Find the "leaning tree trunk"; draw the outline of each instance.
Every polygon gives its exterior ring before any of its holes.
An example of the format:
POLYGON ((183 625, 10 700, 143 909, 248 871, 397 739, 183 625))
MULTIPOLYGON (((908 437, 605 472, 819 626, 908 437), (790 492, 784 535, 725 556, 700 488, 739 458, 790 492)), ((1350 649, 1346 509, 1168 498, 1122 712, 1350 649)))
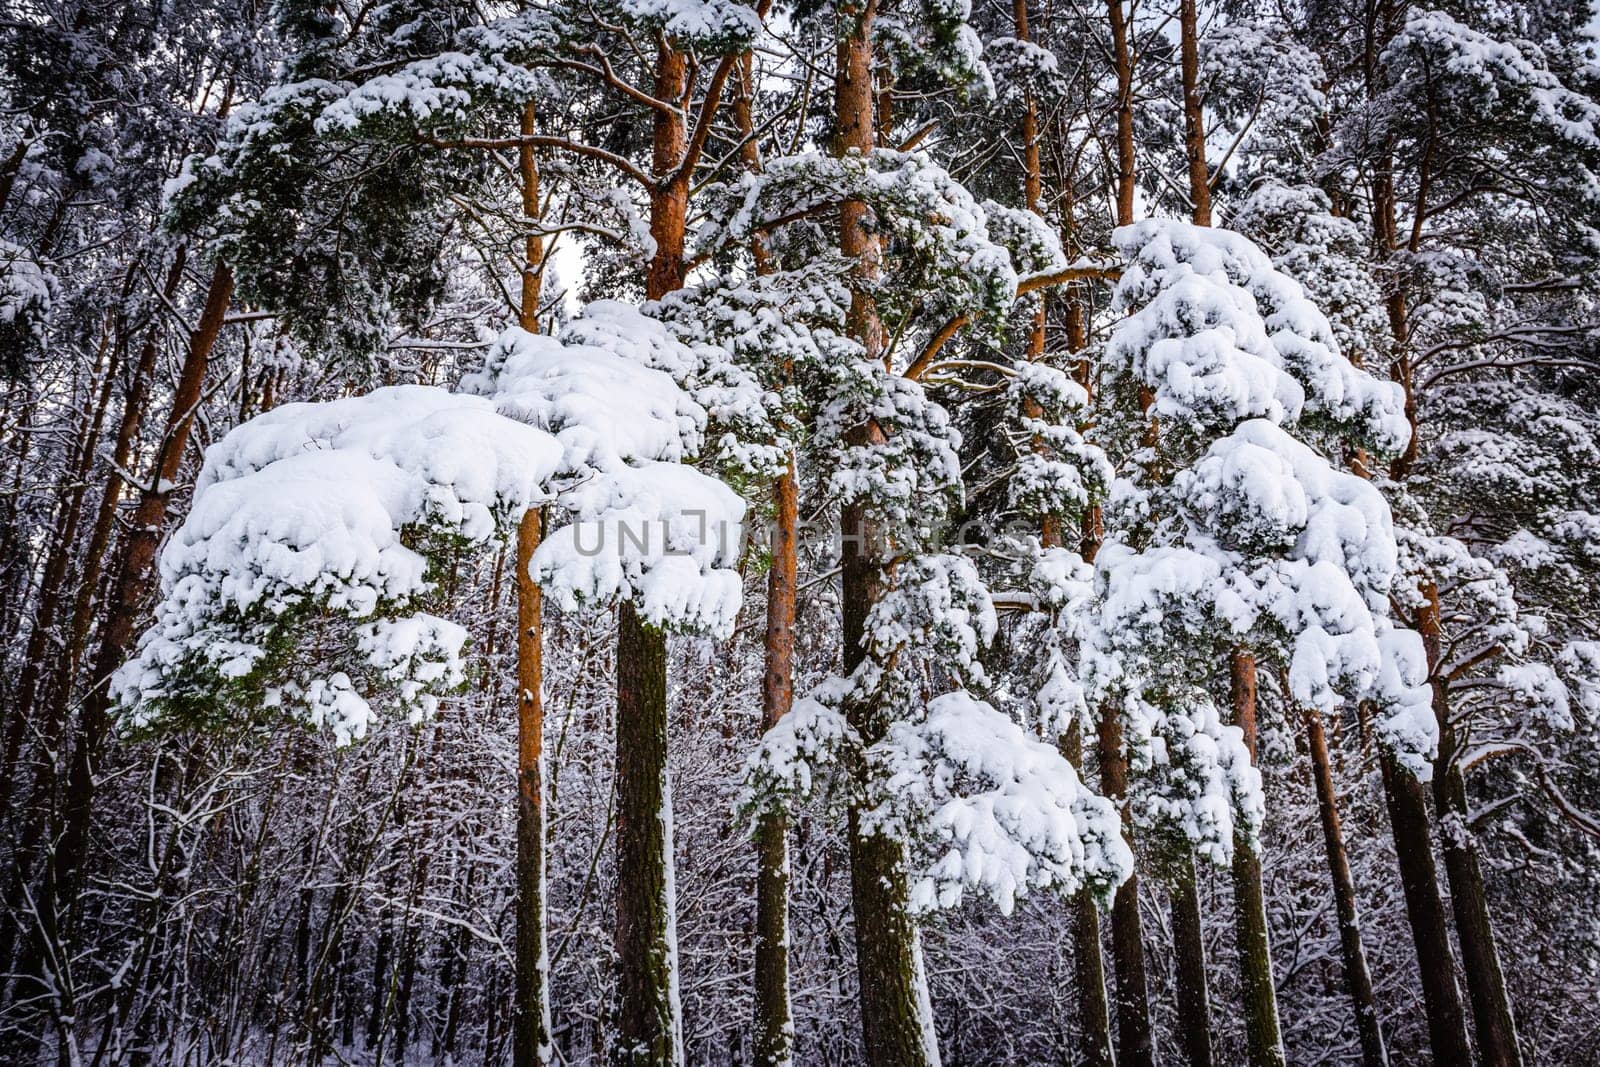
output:
MULTIPOLYGON (((9 891, 10 899, 21 900, 39 857, 49 810, 48 797, 56 788, 55 755, 93 615, 94 598, 104 560, 109 550, 124 477, 146 408, 159 347, 160 332, 154 323, 148 327, 124 402, 106 478, 83 561, 79 587, 53 693, 42 723, 37 724, 41 749, 50 753, 49 762, 41 764, 42 780, 34 782, 34 799, 13 851, 9 891)), ((0 785, 0 823, 9 819, 13 771, 29 718, 21 714, 20 700, 11 709, 5 742, 4 771, 0 785)), ((0 918, 0 966, 10 966, 19 929, 10 912, 0 918)), ((177 291, 185 262, 185 246, 179 245, 165 280, 163 294, 169 302, 177 291)))
POLYGON ((1471 1058, 1443 903, 1439 892, 1436 868, 1431 845, 1427 807, 1422 784, 1383 746, 1380 762, 1393 839, 1417 958, 1435 1063, 1471 1063, 1471 1058))
MULTIPOLYGON (((939 1062, 917 928, 909 911, 905 848, 896 838, 862 832, 860 808, 852 807, 848 818, 852 896, 863 1041, 875 1064, 885 1067, 925 1067, 939 1062)), ((872 23, 876 7, 874 0, 840 5, 836 76, 836 151, 869 153, 875 145, 872 72, 872 23)), ((885 534, 866 506, 853 502, 841 511, 844 670, 853 671, 865 658, 865 619, 884 590, 885 534)), ((868 223, 867 205, 848 199, 840 207, 840 250, 853 263, 857 282, 869 283, 878 273, 881 249, 868 223)), ((853 287, 847 325, 851 336, 862 345, 869 360, 878 358, 884 347, 883 327, 866 284, 853 287)), ((886 732, 885 708, 852 706, 850 721, 867 745, 879 740, 886 732)), ((868 445, 884 441, 882 429, 870 420, 851 433, 853 445, 868 445)))
POLYGON ((1376 1000, 1361 938, 1359 914, 1343 836, 1322 717, 1318 711, 1307 709, 1305 718, 1314 779, 1338 922, 1345 983, 1351 999, 1365 1067, 1384 1067, 1388 1061, 1376 1000))
MULTIPOLYGON (((644 621, 629 601, 618 609, 617 682, 615 951, 617 973, 611 1059, 616 1065, 670 1065, 682 1062, 681 1029, 676 994, 677 951, 672 884, 671 800, 667 775, 667 738, 666 633, 644 621)), ((689 177, 683 167, 687 137, 680 112, 654 111, 653 172, 659 177, 650 192, 650 228, 657 247, 646 278, 647 298, 657 300, 682 286, 689 177)), ((663 40, 658 51, 654 88, 658 100, 681 100, 688 84, 688 59, 663 40)))
MULTIPOLYGON (((515 1067, 544 1067, 552 1058, 545 895, 545 807, 542 681, 542 594, 529 569, 543 535, 544 509, 529 508, 520 519, 516 549, 517 643, 518 798, 517 805, 517 930, 513 1021, 515 1067)), ((528 332, 538 332, 544 260, 543 240, 537 229, 541 217, 538 166, 533 144, 519 145, 519 167, 524 223, 531 228, 525 240, 519 323, 528 332)), ((528 138, 536 134, 536 115, 533 103, 523 106, 521 134, 528 138)))
MULTIPOLYGON (((1249 1058, 1252 1067, 1281 1067, 1285 1060, 1280 1034, 1260 862, 1256 845, 1241 833, 1236 833, 1232 868, 1235 893, 1236 923, 1249 1058)), ((1246 650, 1236 650, 1230 658, 1234 722, 1242 731, 1252 763, 1256 763, 1256 669, 1254 657, 1246 650)))
MULTIPOLYGON (((1381 746, 1380 765, 1395 848, 1421 979, 1432 1050, 1437 1063, 1470 1063, 1470 1048, 1432 846, 1428 814, 1423 786, 1386 746, 1381 746)), ((1402 481, 1415 461, 1418 445, 1418 417, 1408 345, 1410 330, 1405 292, 1397 284, 1387 296, 1386 307, 1394 349, 1392 376, 1403 386, 1405 401, 1404 412, 1411 430, 1406 449, 1391 461, 1390 477, 1402 481)), ((1392 146, 1384 145, 1374 167, 1372 187, 1374 241, 1381 257, 1389 259, 1397 248, 1397 215, 1392 146)), ((1387 2, 1380 4, 1378 20, 1369 23, 1365 54, 1369 99, 1380 90, 1376 82, 1377 59, 1384 43, 1374 31, 1390 31, 1393 10, 1387 2)))
POLYGON ((1458 759, 1462 746, 1450 715, 1448 682, 1439 674, 1442 654, 1442 630, 1437 586, 1429 582, 1423 589, 1423 603, 1417 618, 1430 670, 1433 708, 1440 735, 1434 775, 1435 804, 1439 814, 1441 843, 1480 1054, 1484 1062, 1499 1067, 1521 1064, 1513 1013, 1498 956, 1482 873, 1471 834, 1464 778, 1458 759))
MULTIPOLYGON (((66 718, 93 621, 95 598, 115 527, 116 512, 123 493, 124 475, 147 408, 162 333, 153 323, 148 329, 124 404, 106 480, 97 508, 63 652, 62 664, 45 721, 57 732, 66 718)), ((178 245, 162 291, 167 303, 175 297, 186 262, 186 246, 178 245)))
MULTIPOLYGON (((110 724, 108 677, 121 665, 132 642, 135 623, 150 591, 170 493, 179 475, 209 364, 209 357, 222 328, 233 291, 232 271, 220 259, 214 268, 202 314, 191 336, 160 446, 153 481, 144 488, 132 520, 131 531, 95 663, 93 686, 82 704, 76 741, 69 768, 63 825, 58 844, 45 863, 45 883, 39 896, 39 936, 47 943, 57 938, 63 908, 74 904, 77 879, 87 848, 95 788, 95 764, 110 724)), ((39 973, 41 958, 30 959, 27 973, 39 973)))

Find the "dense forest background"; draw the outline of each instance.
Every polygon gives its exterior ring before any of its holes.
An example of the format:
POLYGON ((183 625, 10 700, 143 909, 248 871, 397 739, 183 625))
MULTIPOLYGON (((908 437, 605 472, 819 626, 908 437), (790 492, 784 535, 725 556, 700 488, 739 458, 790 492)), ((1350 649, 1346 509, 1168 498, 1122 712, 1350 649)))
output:
POLYGON ((1589 2, 1208 1, 582 0, 2 0, 0 44, 0 1059, 16 1063, 1097 1063, 1600 1063, 1600 385, 1600 41, 1589 2), (536 557, 590 486, 642 462, 616 441, 662 413, 688 428, 646 459, 694 464, 738 492, 749 540, 646 603, 654 557, 618 578, 536 557), (378 420, 362 446, 486 521, 395 510, 393 540, 427 565, 403 596, 337 555, 331 508, 361 488, 335 474, 223 499, 230 479, 332 441, 354 418, 378 420), (586 411, 611 458, 547 470, 513 494, 512 420, 557 433, 582 421, 543 385, 511 393, 516 361, 629 359, 669 384, 639 397, 624 374, 586 411), (352 634, 421 606, 462 631, 445 663, 373 653, 352 634), (429 436, 390 417, 405 385, 484 428, 415 463, 429 436), (267 544, 320 553, 304 580, 276 577, 267 544), (279 614, 226 602, 247 577, 279 614), (474 498, 465 473, 481 458, 499 480, 474 498), (1262 596, 1242 622, 1234 590, 1262 596))

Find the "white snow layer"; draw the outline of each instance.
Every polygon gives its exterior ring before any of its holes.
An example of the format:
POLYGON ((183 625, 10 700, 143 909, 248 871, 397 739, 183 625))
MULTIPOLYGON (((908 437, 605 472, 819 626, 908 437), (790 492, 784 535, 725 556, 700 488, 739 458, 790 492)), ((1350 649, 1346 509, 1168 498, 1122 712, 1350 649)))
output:
POLYGON ((190 514, 161 555, 162 600, 137 656, 113 679, 113 692, 135 726, 157 720, 170 701, 252 680, 264 685, 267 701, 297 706, 314 722, 330 722, 340 743, 363 736, 375 716, 368 699, 381 690, 415 719, 433 712, 439 696, 461 683, 464 630, 425 611, 438 597, 431 570, 445 548, 481 546, 502 536, 527 508, 547 504, 572 521, 549 534, 532 563, 533 574, 562 607, 632 597, 652 625, 726 634, 738 608, 741 587, 734 571, 744 504, 729 488, 680 462, 698 450, 706 415, 662 368, 681 356, 660 324, 623 305, 602 302, 568 328, 572 341, 508 330, 495 345, 488 366, 456 392, 425 386, 392 387, 337 401, 284 405, 238 427, 207 451, 190 514), (344 625, 342 652, 321 643, 322 663, 303 654, 298 626, 331 621, 344 625))

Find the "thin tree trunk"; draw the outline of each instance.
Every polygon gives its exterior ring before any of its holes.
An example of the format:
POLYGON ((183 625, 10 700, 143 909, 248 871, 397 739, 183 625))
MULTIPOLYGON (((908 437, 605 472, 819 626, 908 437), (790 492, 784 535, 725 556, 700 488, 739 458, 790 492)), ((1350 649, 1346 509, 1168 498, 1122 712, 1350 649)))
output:
MULTIPOLYGON (((917 928, 908 908, 905 847, 895 838, 861 832, 859 808, 849 812, 852 900, 864 1045, 880 1067, 926 1067, 939 1062, 917 928)), ((835 99, 835 151, 869 153, 875 145, 872 27, 877 0, 840 6, 835 99)), ((842 510, 842 616, 845 671, 853 671, 865 658, 865 618, 884 590, 885 534, 866 506, 855 502, 842 510)), ((840 250, 854 264, 855 280, 847 324, 850 335, 862 345, 869 360, 878 358, 883 348, 883 329, 875 303, 865 285, 877 276, 881 252, 877 238, 867 225, 867 205, 850 199, 840 207, 840 250)), ((869 746, 883 736, 887 725, 882 707, 851 707, 851 723, 869 746)), ((852 444, 867 445, 884 441, 883 430, 871 421, 851 431, 852 444)))
POLYGON ((516 574, 518 629, 517 652, 517 682, 518 760, 516 1001, 514 1009, 515 1048, 514 1061, 517 1067, 542 1067, 552 1059, 545 910, 545 806, 543 761, 542 647, 541 592, 528 567, 542 537, 543 509, 529 508, 520 520, 516 550, 516 574))
POLYGON ((1135 156, 1133 121, 1133 86, 1134 58, 1130 47, 1126 14, 1122 0, 1108 0, 1107 8, 1112 38, 1112 56, 1117 86, 1117 157, 1115 208, 1115 221, 1118 226, 1129 225, 1134 218, 1135 156))
MULTIPOLYGON (((755 832, 758 861, 755 954, 755 1062, 763 1067, 780 1067, 793 1061, 793 1030, 789 993, 788 878, 787 817, 779 811, 762 815, 755 832)), ((786 471, 775 484, 775 512, 771 540, 772 562, 769 574, 763 698, 764 726, 771 729, 792 706, 795 603, 797 584, 796 538, 798 495, 792 453, 786 471)))
MULTIPOLYGON (((1285 1060, 1281 1038, 1271 961, 1270 946, 1259 855, 1254 844, 1243 833, 1235 833, 1233 867, 1237 931, 1249 1059, 1253 1067, 1281 1067, 1285 1060)), ((1230 658, 1234 723, 1242 730, 1252 763, 1256 763, 1256 667, 1253 655, 1240 648, 1230 658)))
MULTIPOLYGON (((1181 1045, 1190 1067, 1208 1067, 1212 1062, 1212 1036, 1203 924, 1193 856, 1186 846, 1175 861, 1176 871, 1171 889, 1171 913, 1176 961, 1176 994, 1181 1045)), ((1180 46, 1186 152, 1193 224, 1205 227, 1212 225, 1203 112, 1199 88, 1198 33, 1195 0, 1180 0, 1180 46)), ((1244 987, 1251 988, 1247 973, 1244 987)))
MULTIPOLYGON (((1078 1022, 1080 1029, 1080 1062, 1087 1067, 1112 1067, 1114 1062, 1100 925, 1100 909, 1091 894, 1081 893, 1074 899, 1073 942, 1078 1022)), ((1069 296, 1065 316, 1069 350, 1080 355, 1074 367, 1074 377, 1092 398, 1094 385, 1090 361, 1083 355, 1088 345, 1087 317, 1080 294, 1069 296)), ((1092 565, 1103 539, 1103 519, 1100 506, 1096 503, 1085 510, 1080 523, 1079 555, 1092 565)), ((1069 730, 1062 740, 1063 753, 1077 772, 1083 772, 1083 738, 1081 728, 1069 730)), ((1073 197, 1070 182, 1064 192, 1069 205, 1073 197)))
POLYGON ((1185 153, 1187 162, 1193 223, 1202 226, 1211 226, 1211 204, 1202 99, 1199 83, 1198 37, 1196 0, 1180 0, 1180 19, 1181 74, 1185 125, 1185 153))
POLYGON ((1193 855, 1186 849, 1175 861, 1176 869, 1171 889, 1171 914, 1175 955, 1175 976, 1178 1038, 1186 1061, 1191 1067, 1209 1067, 1212 1063, 1212 1037, 1203 925, 1193 855))
POLYGON ((1322 718, 1319 712, 1308 708, 1305 718, 1319 810, 1339 926, 1343 969, 1360 1040, 1365 1067, 1385 1067, 1388 1061, 1377 1004, 1361 938, 1359 913, 1343 835, 1322 718))
POLYGON ((1442 635, 1438 588, 1429 582, 1423 589, 1423 604, 1418 613, 1418 624, 1429 663, 1434 711, 1439 730, 1439 744, 1433 783, 1443 855, 1480 1054, 1486 1064, 1502 1067, 1521 1064, 1513 1013, 1499 960, 1481 870, 1471 834, 1464 778, 1458 759, 1462 747, 1450 715, 1448 684, 1440 675, 1442 635))
MULTIPOLYGON (((1126 1067, 1148 1067, 1154 1063, 1141 920, 1138 908, 1138 878, 1136 872, 1118 888, 1112 904, 1112 931, 1119 1062, 1126 1067)), ((1133 84, 1134 60, 1129 41, 1126 14, 1121 0, 1107 0, 1107 10, 1112 38, 1112 58, 1117 87, 1117 109, 1115 223, 1120 226, 1131 224, 1134 216, 1135 154, 1133 123, 1133 84)), ((1130 814, 1125 803, 1128 773, 1121 728, 1115 712, 1107 708, 1101 717, 1098 741, 1103 792, 1122 806, 1124 835, 1131 849, 1134 843, 1130 814)), ((1092 512, 1097 544, 1100 524, 1099 509, 1092 512)))
MULTIPOLYGON (((516 972, 514 1014, 514 1062, 517 1067, 544 1067, 552 1058, 545 895, 545 797, 543 756, 542 649, 542 593, 530 572, 531 560, 543 536, 544 509, 529 508, 520 519, 515 556, 515 584, 517 592, 517 720, 518 724, 517 911, 516 972)), ((519 323, 529 333, 538 333, 544 252, 542 238, 535 228, 541 218, 538 165, 532 144, 519 147, 519 168, 525 224, 531 227, 525 241, 519 323)), ((535 134, 536 115, 531 102, 522 109, 521 132, 525 137, 535 134)))
MULTIPOLYGON (((754 835, 757 856, 756 911, 754 945, 754 1062, 761 1067, 785 1067, 793 1061, 794 1034, 790 996, 788 915, 789 867, 786 814, 775 810, 759 817, 754 835)), ((762 695, 764 731, 775 725, 792 708, 797 572, 798 491, 794 454, 790 452, 786 471, 774 482, 774 515, 771 535, 762 695)), ((734 102, 735 126, 744 139, 740 151, 747 170, 756 174, 762 170, 753 117, 754 73, 751 53, 740 58, 739 91, 734 102)), ((751 240, 757 274, 769 274, 773 268, 765 242, 759 235, 751 240)))
MULTIPOLYGON (((116 371, 115 354, 109 367, 104 368, 101 378, 100 400, 93 407, 94 415, 81 432, 71 467, 75 487, 68 490, 67 498, 48 536, 48 550, 32 615, 32 626, 23 657, 16 695, 9 708, 3 755, 0 759, 0 825, 9 825, 13 778, 28 725, 39 725, 37 715, 41 684, 48 695, 49 668, 58 612, 65 596, 64 587, 82 515, 86 477, 92 465, 106 403, 116 371)), ((42 730, 44 758, 55 759, 54 731, 46 724, 42 730)), ((109 316, 96 361, 98 371, 107 351, 112 330, 109 316)))

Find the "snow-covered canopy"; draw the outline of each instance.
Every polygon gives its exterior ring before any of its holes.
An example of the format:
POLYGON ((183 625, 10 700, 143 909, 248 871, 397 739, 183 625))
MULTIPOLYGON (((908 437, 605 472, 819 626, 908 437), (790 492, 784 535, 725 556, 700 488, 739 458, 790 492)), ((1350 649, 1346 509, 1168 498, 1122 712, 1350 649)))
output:
POLYGON ((113 679, 114 692, 136 726, 173 714, 206 716, 219 698, 259 692, 267 704, 297 706, 315 723, 329 722, 341 743, 366 734, 377 697, 418 719, 434 712, 440 695, 461 683, 464 630, 440 616, 439 570, 454 551, 493 543, 530 507, 550 504, 558 525, 532 558, 531 572, 563 608, 631 598, 652 625, 720 633, 729 631, 741 596, 732 563, 739 548, 744 502, 719 482, 683 463, 699 450, 707 415, 661 366, 688 366, 692 357, 660 324, 620 304, 600 303, 555 339, 510 329, 494 345, 487 366, 458 392, 423 386, 394 387, 331 402, 286 405, 241 425, 208 450, 190 514, 162 555, 162 602, 136 657, 113 679))
POLYGON ((1374 483, 1337 465, 1321 452, 1360 443, 1397 451, 1410 435, 1397 385, 1377 380, 1341 355, 1330 321, 1301 288, 1243 235, 1166 220, 1151 220, 1116 231, 1115 239, 1129 260, 1115 299, 1127 313, 1107 342, 1107 384, 1127 395, 1135 384, 1151 398, 1150 408, 1128 415, 1135 468, 1112 488, 1107 541, 1096 558, 1094 610, 1083 641, 1084 687, 1120 710, 1134 768, 1139 821, 1172 829, 1218 863, 1227 860, 1236 837, 1253 840, 1263 811, 1260 784, 1236 727, 1223 725, 1204 680, 1215 677, 1234 649, 1249 649, 1284 668, 1289 701, 1325 711, 1363 700, 1377 708, 1379 731, 1402 762, 1425 778, 1437 738, 1420 639, 1390 623, 1389 600, 1398 570, 1396 532, 1388 504, 1374 483))

